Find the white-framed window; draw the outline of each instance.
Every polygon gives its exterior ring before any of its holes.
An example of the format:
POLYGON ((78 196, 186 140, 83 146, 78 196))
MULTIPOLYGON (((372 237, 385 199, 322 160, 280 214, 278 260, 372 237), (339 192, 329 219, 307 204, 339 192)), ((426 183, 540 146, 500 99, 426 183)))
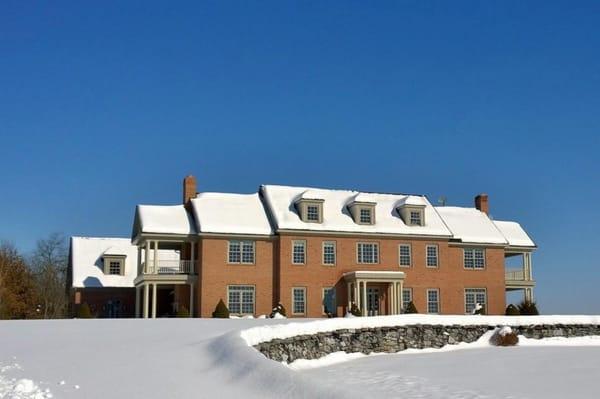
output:
POLYGON ((253 264, 255 261, 255 242, 248 240, 230 240, 228 247, 228 262, 233 264, 237 263, 246 264, 253 264))
POLYGON ((307 205, 306 211, 306 215, 307 221, 315 222, 319 222, 320 221, 319 210, 319 206, 317 205, 307 205))
POLYGON ((369 208, 360 208, 359 213, 359 220, 361 224, 372 224, 372 210, 369 208))
POLYGON ((431 245, 427 245, 426 248, 426 266, 429 267, 437 267, 439 266, 438 253, 438 246, 433 244, 431 245))
POLYGON ((422 214, 420 210, 411 210, 410 213, 410 224, 413 225, 422 225, 422 214))
POLYGON ((485 288, 466 288, 465 291, 465 314, 472 314, 477 304, 482 305, 487 312, 487 294, 485 288))
POLYGON ((306 262, 306 241, 302 240, 294 240, 292 244, 292 263, 295 264, 305 264, 306 262))
POLYGON ((118 260, 110 260, 109 263, 109 274, 112 275, 120 275, 121 273, 122 261, 118 260))
POLYGON ((306 314, 306 287, 293 287, 292 290, 292 314, 306 314))
POLYGON ((464 251, 464 268, 469 269, 485 269, 485 250, 481 248, 466 248, 462 251, 464 251))
POLYGON ((367 264, 374 264, 379 263, 379 247, 378 243, 369 242, 365 243, 357 243, 357 262, 367 264))
POLYGON ((409 244, 400 244, 399 247, 399 264, 400 266, 409 267, 411 266, 411 245, 409 244))
POLYGON ((255 287, 250 285, 230 285, 228 288, 228 308, 231 314, 254 314, 255 310, 255 287))
POLYGON ((324 243, 323 241, 322 254, 322 261, 323 265, 335 265, 336 263, 336 242, 334 241, 325 241, 324 243))
POLYGON ((430 313, 435 314, 439 313, 440 308, 439 295, 439 290, 437 289, 427 289, 427 313, 430 313))
POLYGON ((410 288, 403 288, 402 291, 402 309, 405 310, 408 305, 412 300, 412 289, 410 288))
POLYGON ((335 287, 327 287, 323 289, 323 314, 336 315, 337 311, 336 302, 335 287))

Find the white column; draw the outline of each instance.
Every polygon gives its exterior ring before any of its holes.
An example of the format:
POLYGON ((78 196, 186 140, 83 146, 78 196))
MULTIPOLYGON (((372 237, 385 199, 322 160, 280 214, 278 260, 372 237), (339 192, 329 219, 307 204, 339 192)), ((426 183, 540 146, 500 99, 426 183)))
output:
POLYGON ((389 297, 388 301, 389 307, 389 314, 391 315, 395 314, 395 286, 393 282, 389 282, 391 283, 388 283, 389 291, 389 297))
POLYGON ((144 268, 143 272, 146 273, 150 272, 149 271, 150 247, 150 242, 148 241, 146 241, 145 245, 144 264, 144 268))
POLYGON ((148 284, 144 284, 143 286, 144 292, 144 299, 143 312, 143 316, 144 318, 148 318, 149 310, 149 289, 148 284))
POLYGON ((351 296, 351 283, 349 282, 347 282, 347 312, 349 312, 351 308, 352 297, 351 296))
POLYGON ((401 280, 398 284, 398 314, 402 313, 401 312, 402 307, 403 289, 403 281, 401 280))
POLYGON ((196 243, 192 241, 191 246, 191 254, 190 259, 191 257, 190 273, 195 273, 195 247, 196 243))
POLYGON ((189 311, 189 317, 194 317, 194 303, 195 299, 194 294, 194 290, 195 284, 191 283, 190 286, 190 292, 189 311))
POLYGON ((157 283, 153 284, 152 283, 153 291, 152 310, 152 318, 156 318, 157 308, 157 283))
POLYGON ((140 287, 138 286, 135 287, 136 293, 135 312, 135 317, 138 318, 140 317, 141 303, 140 287))
POLYGON ((136 271, 138 275, 142 273, 141 264, 142 266, 141 258, 142 260, 141 251, 141 247, 138 246, 137 249, 137 267, 136 271))
POLYGON ((153 261, 154 271, 155 274, 158 273, 158 241, 154 241, 154 257, 153 261))
POLYGON ((360 285, 360 281, 356 279, 353 285, 354 295, 354 299, 356 306, 357 304, 358 309, 361 309, 360 302, 360 293, 359 289, 360 285))
POLYGON ((368 309, 367 304, 368 306, 367 299, 367 281, 363 281, 363 290, 362 295, 363 305, 362 303, 363 309, 363 316, 368 316, 368 309))

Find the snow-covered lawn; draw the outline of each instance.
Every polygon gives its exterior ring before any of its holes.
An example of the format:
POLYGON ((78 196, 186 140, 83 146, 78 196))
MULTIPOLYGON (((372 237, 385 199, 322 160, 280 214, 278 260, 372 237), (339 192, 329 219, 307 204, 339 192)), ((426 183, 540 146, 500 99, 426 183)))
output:
MULTIPOLYGON (((255 326, 271 326, 261 331, 253 330, 252 337, 277 334, 282 328, 273 326, 289 320, 249 319, 222 320, 200 319, 161 319, 151 320, 0 321, 0 398, 179 398, 334 398, 363 397, 382 392, 387 397, 448 398, 452 397, 505 398, 596 397, 599 386, 600 368, 600 339, 570 340, 576 346, 525 346, 513 348, 485 347, 481 342, 458 350, 370 356, 318 368, 296 370, 267 359, 247 344, 239 332, 255 326)), ((303 331, 314 329, 303 322, 283 329, 287 334, 290 330, 303 331)), ((329 321, 318 321, 316 329, 327 328, 329 321)), ((373 318, 369 323, 388 322, 373 318)), ((353 322, 342 320, 338 323, 363 323, 358 320, 353 322)), ((554 344, 564 344, 564 340, 553 340, 554 344)), ((348 361, 348 355, 339 356, 348 361)))

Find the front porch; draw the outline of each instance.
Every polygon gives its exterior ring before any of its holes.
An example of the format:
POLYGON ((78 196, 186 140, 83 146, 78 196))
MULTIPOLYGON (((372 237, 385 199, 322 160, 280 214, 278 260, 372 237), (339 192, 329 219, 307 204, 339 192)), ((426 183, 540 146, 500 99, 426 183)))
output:
POLYGON ((400 314, 402 309, 402 297, 403 283, 405 275, 404 272, 380 271, 354 271, 343 274, 347 285, 348 309, 351 309, 352 304, 356 304, 361 311, 363 316, 371 316, 400 314))
POLYGON ((534 302, 533 291, 535 285, 535 281, 533 278, 531 252, 517 249, 508 249, 505 254, 505 260, 512 261, 513 264, 517 262, 517 266, 508 266, 505 270, 505 288, 507 292, 518 291, 523 291, 523 298, 525 301, 534 302))

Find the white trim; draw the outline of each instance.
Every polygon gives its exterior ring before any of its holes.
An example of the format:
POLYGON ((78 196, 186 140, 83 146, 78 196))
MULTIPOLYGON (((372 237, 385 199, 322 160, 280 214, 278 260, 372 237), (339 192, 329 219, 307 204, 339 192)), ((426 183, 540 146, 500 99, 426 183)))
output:
POLYGON ((307 263, 307 241, 305 240, 292 240, 291 261, 292 265, 306 265, 307 263), (300 263, 301 262, 295 262, 294 258, 295 250, 294 252, 297 243, 299 244, 301 243, 303 247, 303 255, 304 261, 300 263))
POLYGON ((399 267, 404 268, 408 268, 412 267, 412 247, 411 243, 399 243, 398 246, 398 263, 399 267), (404 266, 401 262, 401 247, 404 247, 408 247, 409 264, 404 266))
POLYGON ((336 266, 337 262, 337 243, 338 242, 329 240, 327 241, 323 241, 322 244, 322 254, 321 259, 323 267, 324 266, 332 267, 336 266), (325 245, 328 244, 333 244, 333 252, 334 262, 332 263, 325 263, 325 245))
MULTIPOLYGON (((247 315, 256 313, 256 286, 251 284, 229 284, 225 287, 227 287, 227 307, 230 312, 235 315, 247 315), (252 288, 253 297, 252 300, 253 309, 253 313, 247 313, 241 312, 239 313, 231 312, 231 309, 229 301, 230 289, 233 288, 252 288)), ((244 310, 243 309, 243 303, 241 297, 243 290, 240 290, 240 311, 244 310)))
POLYGON ((291 304, 292 308, 291 310, 293 315, 303 316, 307 314, 307 288, 304 286, 295 286, 297 287, 292 287, 291 292, 291 304), (303 303, 304 308, 304 312, 300 313, 299 312, 295 312, 295 302, 294 291, 297 290, 301 290, 304 292, 303 303))
POLYGON ((426 268, 439 268, 440 266, 440 262, 439 245, 437 244, 427 244, 425 248, 425 264, 426 268), (436 250, 436 264, 435 266, 431 265, 428 265, 428 248, 429 248, 433 246, 436 250))
POLYGON ((431 314, 440 314, 441 312, 441 306, 440 289, 438 288, 427 288, 426 291, 426 312, 424 313, 431 314), (429 292, 436 292, 437 294, 437 305, 437 312, 429 312, 429 306, 430 302, 429 297, 429 292))
MULTIPOLYGON (((359 264, 379 264, 380 262, 380 246, 378 241, 360 241, 356 242, 356 263, 359 264), (359 261, 359 246, 361 245, 375 245, 377 249, 376 250, 377 254, 376 258, 376 262, 369 262, 359 261)), ((375 254, 375 252, 372 253, 375 254)))

